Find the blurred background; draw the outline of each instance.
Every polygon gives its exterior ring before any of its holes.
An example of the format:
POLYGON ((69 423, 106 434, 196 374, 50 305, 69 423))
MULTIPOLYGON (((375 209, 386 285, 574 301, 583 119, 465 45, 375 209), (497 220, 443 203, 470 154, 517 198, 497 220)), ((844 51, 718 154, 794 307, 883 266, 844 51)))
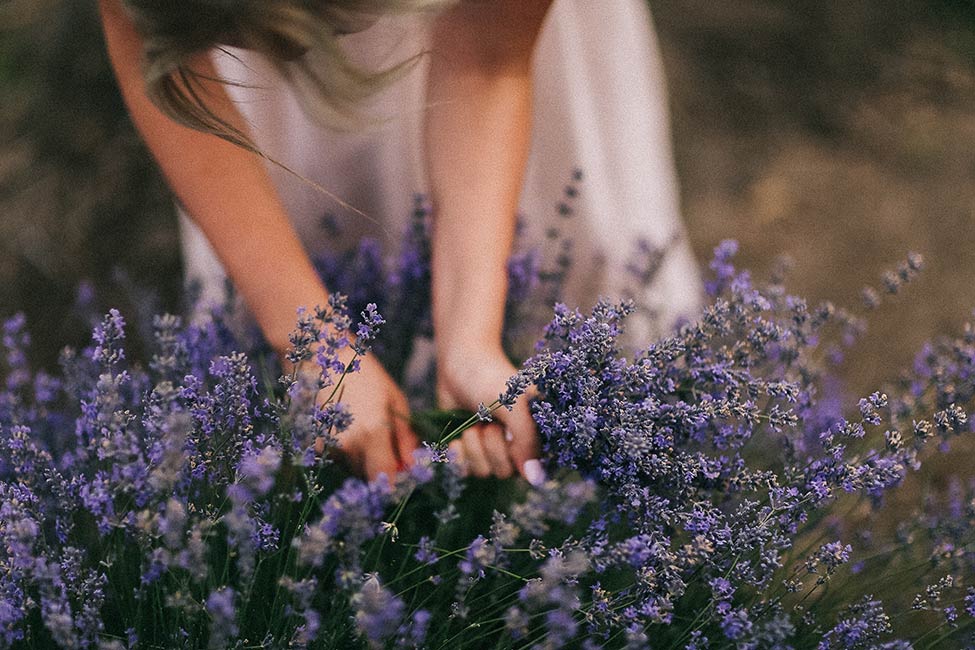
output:
MULTIPOLYGON (((730 4, 692 0, 651 1, 665 61, 671 97, 674 142, 687 225, 697 257, 705 265, 716 242, 732 236, 741 242, 741 262, 761 278, 783 254, 792 260, 791 289, 813 300, 830 299, 845 305, 858 305, 860 290, 912 250, 923 253, 928 264, 920 282, 872 316, 868 337, 849 359, 843 371, 855 393, 870 392, 908 363, 923 340, 959 330, 975 305, 975 2, 968 0, 867 1, 739 0, 730 4)), ((79 280, 90 282, 105 304, 128 308, 131 294, 147 287, 159 294, 159 309, 178 309, 179 261, 174 215, 169 195, 127 119, 104 55, 94 2, 56 2, 37 20, 18 26, 9 15, 0 35, 0 315, 26 310, 34 336, 37 361, 52 365, 62 344, 84 342, 84 327, 71 316, 79 280)))

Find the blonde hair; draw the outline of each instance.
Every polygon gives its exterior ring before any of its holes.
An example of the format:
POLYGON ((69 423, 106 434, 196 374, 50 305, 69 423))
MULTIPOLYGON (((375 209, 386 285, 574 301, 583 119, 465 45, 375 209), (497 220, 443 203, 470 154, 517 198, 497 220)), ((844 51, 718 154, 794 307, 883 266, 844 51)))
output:
POLYGON ((306 106, 312 116, 327 126, 346 128, 359 122, 358 108, 363 100, 409 70, 417 61, 421 53, 383 70, 368 70, 354 64, 343 50, 340 41, 342 35, 363 29, 385 14, 431 11, 446 6, 452 0, 178 0, 171 2, 156 0, 121 0, 144 40, 144 75, 148 97, 167 115, 190 128, 216 135, 252 151, 258 151, 249 137, 208 108, 201 94, 203 81, 222 81, 205 78, 188 66, 191 57, 216 47, 229 46, 242 47, 262 53, 291 84, 302 91, 306 106), (301 55, 305 52, 314 52, 314 59, 301 55))

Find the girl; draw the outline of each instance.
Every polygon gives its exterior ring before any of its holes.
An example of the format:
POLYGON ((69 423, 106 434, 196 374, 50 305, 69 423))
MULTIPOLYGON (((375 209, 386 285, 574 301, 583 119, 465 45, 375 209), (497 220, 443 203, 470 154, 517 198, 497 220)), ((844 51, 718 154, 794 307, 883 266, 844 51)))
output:
MULTIPOLYGON (((583 304, 602 291, 611 292, 622 261, 619 244, 643 235, 663 246, 679 228, 659 93, 645 92, 656 64, 642 0, 556 0, 493 0, 472 0, 451 5, 424 24, 423 17, 383 14, 433 8, 433 0, 198 0, 167 4, 143 0, 100 0, 109 53, 132 116, 194 226, 186 224, 185 250, 190 271, 211 287, 221 266, 234 282, 272 346, 285 350, 297 306, 322 304, 328 294, 311 267, 305 248, 327 245, 315 220, 325 205, 365 231, 389 241, 400 231, 390 220, 408 214, 411 193, 427 188, 435 207, 432 282, 440 405, 470 408, 492 400, 514 370, 500 348, 506 272, 523 179, 528 189, 520 206, 526 215, 548 215, 572 166, 582 166, 602 220, 598 229, 577 220, 579 232, 605 264, 569 281, 569 297, 583 304), (373 116, 372 108, 382 113, 371 129, 342 135, 319 128, 308 113, 342 124, 357 110, 373 116), (341 200, 337 203, 276 166, 266 167, 255 150, 287 166, 341 200), (373 105, 363 108, 364 95, 375 85, 383 86, 373 105), (425 48, 431 53, 420 65, 408 65, 425 48), (361 69, 387 70, 377 78, 358 73, 361 69), (533 90, 537 107, 532 129, 533 90)), ((376 361, 366 358, 359 373, 349 378, 343 396, 357 419, 339 442, 352 464, 369 477, 392 472, 409 459, 417 441, 407 424, 404 396, 376 361)), ((472 474, 507 476, 514 470, 536 479, 538 442, 527 407, 523 402, 491 423, 468 430, 457 448, 472 474)), ((668 254, 657 288, 658 302, 673 315, 694 304, 694 270, 685 244, 668 254)), ((533 219, 528 225, 539 240, 545 225, 533 219)))

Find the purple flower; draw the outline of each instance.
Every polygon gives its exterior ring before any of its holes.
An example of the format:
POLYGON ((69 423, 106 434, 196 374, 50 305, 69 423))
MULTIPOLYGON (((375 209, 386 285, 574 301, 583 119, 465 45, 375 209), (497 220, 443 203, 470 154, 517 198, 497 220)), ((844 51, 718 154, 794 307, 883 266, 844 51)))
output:
POLYGON ((99 471, 90 481, 81 485, 79 494, 82 502, 95 518, 100 532, 104 535, 109 532, 115 520, 115 512, 112 485, 106 472, 99 471))
POLYGON ((736 589, 728 580, 722 577, 717 577, 709 581, 709 586, 711 587, 713 598, 718 601, 729 600, 736 589))
POLYGON ((479 535, 470 544, 463 557, 458 564, 458 568, 463 575, 472 580, 485 577, 485 569, 495 562, 497 554, 496 548, 488 543, 483 536, 479 535))
POLYGON ((705 287, 709 295, 716 296, 720 294, 735 275, 735 269, 731 262, 732 258, 738 253, 738 245, 736 241, 732 240, 724 240, 713 250, 713 258, 709 265, 714 274, 714 279, 706 282, 705 287))
POLYGON ((880 603, 867 596, 857 604, 851 606, 846 610, 845 615, 833 628, 824 635, 823 639, 818 645, 818 650, 852 650, 876 647, 876 643, 892 631, 889 618, 884 611, 880 603))
POLYGON ((439 556, 434 549, 434 542, 429 536, 422 536, 418 542, 414 557, 417 561, 423 564, 434 564, 439 560, 439 556))
POLYGON ((307 527, 294 543, 298 551, 299 562, 320 567, 330 553, 339 552, 340 560, 348 571, 357 571, 359 567, 359 553, 364 543, 376 537, 379 533, 383 517, 393 495, 391 488, 384 475, 377 480, 368 484, 358 479, 348 479, 339 489, 326 499, 322 506, 320 519, 307 527))
POLYGON ((397 633, 405 614, 405 604, 391 592, 383 586, 376 575, 372 573, 362 584, 356 593, 352 596, 351 601, 355 614, 355 621, 360 632, 372 647, 381 647, 382 643, 397 633))
POLYGON ((370 344, 378 335, 379 329, 386 322, 378 313, 376 304, 370 302, 361 313, 362 320, 357 327, 356 336, 356 340, 354 347, 357 353, 364 354, 369 350, 370 344))
POLYGON ((719 625, 724 636, 732 641, 740 639, 750 632, 753 624, 749 617, 749 611, 743 608, 732 608, 728 602, 723 602, 718 604, 716 609, 719 616, 720 616, 719 625))
POLYGON ((805 566, 807 573, 818 575, 817 583, 825 583, 835 571, 837 567, 848 562, 853 548, 849 545, 843 545, 839 540, 822 545, 811 557, 806 560, 805 566))
POLYGON ((238 631, 236 605, 235 607, 236 593, 232 588, 225 587, 211 592, 206 601, 206 610, 210 617, 210 636, 209 647, 214 649, 227 647, 228 642, 237 637, 238 631))
POLYGON ((968 587, 967 593, 964 599, 965 613, 970 617, 975 618, 975 587, 968 587))
POLYGON ((123 344, 125 337, 125 321, 117 309, 111 309, 94 331, 92 337, 95 345, 91 353, 91 359, 97 363, 106 366, 113 366, 125 359, 123 344))
POLYGON ((874 392, 870 397, 859 400, 859 409, 864 422, 874 425, 880 424, 881 420, 879 410, 887 406, 887 396, 878 392, 874 392))
POLYGON ((281 452, 268 445, 258 452, 247 452, 242 458, 237 470, 246 483, 259 495, 264 495, 273 487, 277 472, 281 464, 281 452))
POLYGON ((426 639, 433 616, 428 610, 422 609, 418 609, 413 614, 409 622, 401 625, 395 647, 399 649, 408 649, 419 650, 425 647, 426 639))

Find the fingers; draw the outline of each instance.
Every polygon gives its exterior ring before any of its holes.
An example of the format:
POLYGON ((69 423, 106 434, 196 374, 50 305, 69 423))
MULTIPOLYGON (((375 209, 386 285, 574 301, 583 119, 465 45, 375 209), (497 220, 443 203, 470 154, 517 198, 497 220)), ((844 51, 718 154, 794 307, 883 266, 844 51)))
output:
POLYGON ((494 415, 503 425, 507 435, 506 451, 513 467, 524 477, 530 479, 529 473, 525 471, 525 463, 539 458, 540 452, 540 446, 536 427, 526 400, 520 399, 510 412, 504 409, 499 409, 495 411, 494 415))
POLYGON ((491 471, 491 466, 482 442, 481 433, 484 427, 481 425, 475 425, 465 431, 460 438, 463 450, 462 455, 466 464, 466 468, 469 474, 478 477, 486 477, 490 475, 491 471))
MULTIPOLYGON (((542 468, 536 460, 537 468, 525 471, 525 463, 539 458, 540 452, 536 426, 530 412, 528 394, 520 398, 511 411, 500 407, 493 412, 494 423, 473 425, 449 446, 457 455, 457 461, 466 473, 479 477, 494 475, 500 478, 508 478, 516 471, 531 482, 537 482, 542 468)), ((442 390, 439 395, 440 407, 469 406, 470 395, 458 400, 450 390, 442 390)), ((497 389, 495 384, 503 386, 503 382, 485 381, 486 385, 492 387, 482 389, 486 395, 497 389)), ((510 375, 504 367, 498 375, 506 378, 510 375)))
POLYGON ((381 474, 385 474, 392 483, 398 472, 413 464, 413 452, 418 443, 418 439, 409 424, 408 408, 404 399, 400 401, 394 398, 390 401, 400 406, 391 406, 388 418, 377 418, 356 424, 340 434, 340 447, 354 472, 365 475, 368 480, 373 481, 381 474))
POLYGON ((481 440, 487 460, 491 468, 491 473, 502 479, 509 478, 514 471, 509 453, 508 445, 505 439, 503 428, 497 424, 489 424, 482 427, 481 440))
POLYGON ((385 473, 392 483, 397 473, 414 464, 413 453, 418 444, 418 438, 409 425, 408 417, 403 417, 395 414, 382 430, 372 432, 366 439, 364 453, 365 458, 364 469, 366 476, 370 481, 376 479, 380 473, 385 473))
POLYGON ((404 394, 376 363, 363 363, 358 373, 353 376, 346 377, 343 383, 343 394, 338 398, 346 403, 353 418, 351 426, 338 434, 340 449, 342 455, 356 474, 364 475, 369 481, 374 480, 381 474, 386 474, 391 482, 396 479, 396 473, 413 464, 413 452, 419 442, 409 423, 409 406, 404 394))
MULTIPOLYGON (((493 412, 494 423, 476 425, 465 432, 457 443, 451 445, 468 472, 476 476, 495 475, 502 478, 508 477, 516 471, 532 483, 543 481, 544 477, 539 459, 540 447, 537 430, 529 408, 530 399, 538 392, 533 385, 519 398, 511 411, 500 407, 493 412)), ((503 389, 507 380, 515 371, 509 360, 498 350, 497 354, 477 354, 474 347, 461 356, 453 358, 453 363, 445 363, 438 376, 437 392, 440 406, 444 408, 457 407, 472 408, 480 402, 487 403, 503 389)))
POLYGON ((514 470, 509 454, 502 427, 496 424, 476 425, 466 430, 458 441, 451 443, 451 448, 458 452, 458 462, 462 463, 467 473, 481 478, 493 475, 499 478, 508 478, 513 474, 514 470))

